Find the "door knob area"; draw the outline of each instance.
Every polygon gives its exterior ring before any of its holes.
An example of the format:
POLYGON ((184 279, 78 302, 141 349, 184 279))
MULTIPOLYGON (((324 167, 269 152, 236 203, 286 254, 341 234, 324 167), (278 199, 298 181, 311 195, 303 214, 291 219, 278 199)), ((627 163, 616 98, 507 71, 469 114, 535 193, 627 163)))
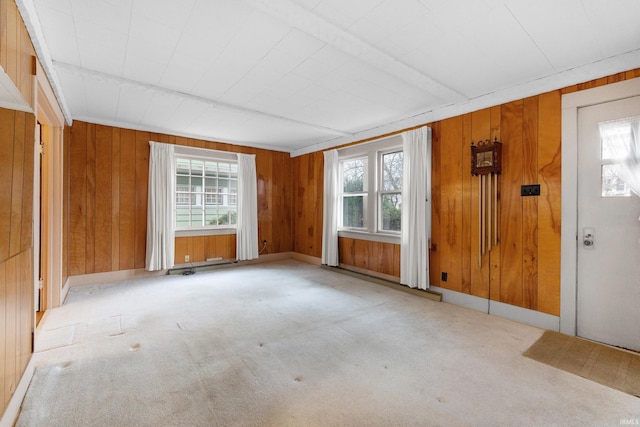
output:
POLYGON ((586 248, 593 248, 594 244, 594 233, 592 228, 584 228, 583 231, 583 246, 586 248))

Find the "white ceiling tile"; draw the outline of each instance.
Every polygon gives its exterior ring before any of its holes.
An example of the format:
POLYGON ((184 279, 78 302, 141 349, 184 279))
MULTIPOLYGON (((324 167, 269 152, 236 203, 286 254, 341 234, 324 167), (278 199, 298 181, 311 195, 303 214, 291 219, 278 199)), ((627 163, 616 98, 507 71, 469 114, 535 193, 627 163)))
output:
POLYGON ((190 17, 193 8, 196 2, 195 0, 166 1, 150 0, 135 0, 132 4, 132 11, 134 15, 143 16, 148 20, 156 22, 162 26, 179 29, 181 30, 187 23, 190 17))
POLYGON ((209 61, 204 57, 193 57, 189 55, 184 55, 178 52, 173 55, 170 63, 166 67, 163 72, 161 79, 159 83, 163 86, 177 91, 190 93, 193 89, 194 85, 203 77, 209 65, 209 61))
MULTIPOLYGON (((257 144, 269 144, 292 150, 312 144, 317 148, 337 140, 336 131, 323 130, 317 126, 353 132, 400 128, 403 123, 418 124, 415 118, 465 112, 473 105, 510 99, 520 93, 530 96, 532 90, 548 90, 640 66, 640 27, 635 22, 640 13, 639 0, 619 0, 615 5, 601 0, 542 0, 534 2, 519 0, 285 0, 263 1, 211 0, 34 0, 42 30, 72 116, 159 129, 173 133, 257 144)), ((341 143, 355 140, 340 136, 341 143)))
POLYGON ((307 58, 322 48, 325 44, 325 43, 296 29, 292 29, 277 45, 277 49, 297 58, 303 59, 307 58))
POLYGON ((104 120, 112 122, 116 120, 116 111, 118 103, 120 88, 109 82, 90 79, 84 79, 84 83, 87 102, 86 114, 90 117, 95 117, 104 120), (100 102, 90 102, 93 100, 100 100, 100 102))
POLYGON ((82 67, 89 70, 98 71, 108 74, 120 76, 122 74, 125 59, 123 50, 104 45, 94 42, 81 39, 78 39, 78 50, 82 67))
POLYGON ((122 76, 128 79, 149 84, 157 84, 160 82, 166 66, 164 63, 151 61, 141 57, 133 57, 130 53, 124 64, 122 76))
POLYGON ((75 22, 86 22, 100 26, 108 25, 113 32, 126 33, 130 30, 130 23, 132 0, 125 1, 121 1, 116 4, 102 0, 94 0, 90 1, 80 0, 72 0, 72 7, 75 22))
POLYGON ((154 96, 153 91, 127 86, 119 90, 119 94, 117 108, 116 121, 134 124, 140 124, 145 113, 154 96))

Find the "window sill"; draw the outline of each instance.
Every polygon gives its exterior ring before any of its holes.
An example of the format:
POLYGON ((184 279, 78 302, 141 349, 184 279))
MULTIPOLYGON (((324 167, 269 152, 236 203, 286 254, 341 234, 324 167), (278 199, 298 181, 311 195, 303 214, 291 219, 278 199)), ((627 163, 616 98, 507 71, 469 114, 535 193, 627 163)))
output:
POLYGON ((401 244, 401 236, 393 234, 373 233, 360 231, 346 230, 338 230, 338 237, 343 237, 361 240, 372 241, 377 242, 397 244, 401 244))
POLYGON ((175 237, 201 236, 216 235, 225 235, 236 234, 236 228, 218 228, 214 229, 208 228, 193 228, 195 229, 181 230, 175 230, 175 237))

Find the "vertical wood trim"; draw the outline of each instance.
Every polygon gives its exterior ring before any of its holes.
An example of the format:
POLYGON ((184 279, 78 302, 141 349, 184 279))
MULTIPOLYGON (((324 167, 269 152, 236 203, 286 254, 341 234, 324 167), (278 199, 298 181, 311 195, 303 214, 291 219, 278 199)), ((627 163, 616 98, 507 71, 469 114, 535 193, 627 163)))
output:
POLYGON ((96 220, 96 150, 95 129, 96 125, 88 123, 86 135, 86 161, 87 165, 86 172, 86 183, 87 187, 86 194, 86 213, 87 221, 85 249, 86 256, 85 271, 87 275, 95 272, 96 220))
POLYGON ((23 180, 22 211, 21 238, 20 251, 24 251, 33 246, 33 217, 34 177, 34 155, 35 133, 35 117, 31 114, 25 114, 26 118, 23 131, 25 136, 24 155, 23 180))
POLYGON ((111 271, 119 270, 120 266, 120 164, 121 160, 120 155, 120 131, 116 128, 111 128, 112 138, 111 142, 112 146, 111 153, 112 154, 111 163, 112 168, 111 173, 111 229, 112 233, 111 238, 111 271))
POLYGON ((69 275, 80 275, 86 273, 85 265, 86 261, 86 254, 85 250, 87 229, 86 216, 86 137, 87 127, 85 123, 81 122, 76 122, 71 130, 70 157, 70 162, 71 166, 69 171, 70 181, 70 216, 69 261, 69 275))
POLYGON ((11 222, 10 245, 10 256, 14 256, 20 252, 22 224, 22 214, 24 166, 25 158, 24 159, 25 149, 25 114, 21 112, 16 112, 15 116, 13 150, 13 164, 12 166, 13 174, 11 182, 11 222))
POLYGON ((6 319, 7 305, 7 285, 6 266, 6 262, 0 261, 0 320, 3 320, 0 324, 0 341, 3 345, 2 350, 3 354, 0 354, 0 402, 4 411, 4 409, 8 400, 5 396, 6 369, 4 360, 6 359, 6 344, 8 332, 6 319))
MULTIPOLYGON (((493 246, 491 253, 489 255, 489 299, 499 301, 500 296, 501 276, 501 256, 502 246, 499 240, 497 245, 493 246)), ((498 141, 502 141, 501 122, 501 118, 502 106, 491 107, 491 140, 493 141, 497 138, 498 141)), ((495 214, 498 219, 498 228, 497 232, 499 238, 499 231, 501 224, 501 219, 500 215, 501 211, 501 189, 502 179, 498 175, 497 180, 498 203, 495 207, 495 214)), ((504 155, 503 160, 504 163, 504 155)))
POLYGON ((523 117, 523 101, 519 100, 504 105, 502 109, 502 123, 503 153, 502 194, 501 207, 502 213, 501 234, 501 262, 502 266, 501 277, 501 290, 500 301, 513 305, 522 306, 523 302, 522 271, 522 225, 523 217, 520 187, 522 183, 523 117))
MULTIPOLYGON (((536 310, 538 305, 538 197, 525 197, 521 199, 523 203, 522 244, 523 249, 522 258, 523 280, 523 307, 536 310)), ((538 161, 537 157, 538 135, 538 97, 532 97, 524 100, 523 113, 524 117, 523 126, 523 184, 532 184, 538 182, 538 161)))
MULTIPOLYGON (((489 255, 487 251, 482 257, 482 266, 480 267, 478 261, 480 254, 479 244, 480 242, 480 236, 479 219, 480 213, 478 208, 480 199, 478 188, 479 177, 472 177, 471 180, 471 277, 471 294, 483 298, 487 298, 489 293, 489 255)), ((472 140, 476 143, 489 139, 491 134, 491 109, 484 109, 471 113, 471 134, 472 140)))
MULTIPOLYGON (((441 161, 443 153, 442 146, 442 139, 441 122, 437 122, 432 125, 432 166, 431 191, 432 195, 431 206, 431 247, 429 251, 429 276, 430 284, 435 285, 440 285, 441 261, 441 245, 442 241, 441 224, 441 202, 442 198, 441 179, 441 161)), ((395 269, 395 247, 394 250, 394 270, 393 275, 399 277, 399 263, 397 272, 395 269)))
POLYGON ((463 124, 462 116, 458 116, 451 119, 443 120, 441 124, 442 135, 441 139, 442 153, 446 153, 441 159, 441 184, 440 188, 441 200, 441 222, 440 271, 448 273, 448 281, 440 283, 442 287, 460 292, 462 291, 462 199, 462 188, 460 184, 463 180, 462 176, 463 160, 462 152, 463 124))
POLYGON ((0 149, 2 153, 0 156, 0 182, 6 183, 3 187, 5 191, 0 191, 0 262, 9 258, 10 251, 11 231, 11 220, 13 165, 13 161, 15 122, 15 111, 0 108, 0 149))
POLYGON ((471 114, 465 114, 462 118, 462 139, 460 143, 460 148, 462 153, 461 176, 462 207, 461 230, 462 248, 461 259, 461 292, 471 294, 472 270, 472 264, 474 261, 472 258, 472 213, 475 207, 472 203, 472 191, 471 160, 472 122, 472 118, 471 114))
POLYGON ((538 239, 538 264, 545 267, 538 270, 538 310, 555 316, 560 316, 560 262, 561 238, 561 97, 559 92, 553 91, 539 96, 538 163, 538 180, 541 185, 541 195, 538 201, 538 222, 539 226, 538 239))
POLYGON ((5 399, 4 406, 5 406, 15 390, 17 384, 16 379, 17 368, 16 366, 17 342, 19 338, 17 327, 17 318, 19 311, 16 270, 16 258, 14 257, 6 261, 6 284, 5 299, 6 303, 5 320, 5 324, 6 334, 4 352, 5 373, 4 390, 5 399))
POLYGON ((136 138, 135 157, 136 161, 135 168, 135 241, 134 253, 135 261, 134 268, 144 268, 146 261, 146 243, 147 221, 148 176, 149 170, 150 137, 148 132, 136 131, 136 138))
POLYGON ((121 129, 120 161, 121 165, 120 172, 120 198, 119 202, 120 208, 120 232, 119 241, 120 269, 125 270, 134 268, 135 264, 134 256, 135 234, 136 181, 135 160, 135 131, 125 129, 121 129))
POLYGON ((100 125, 96 125, 95 129, 96 151, 96 195, 95 206, 96 210, 95 217, 96 224, 95 233, 95 272, 106 272, 111 270, 112 264, 112 228, 113 224, 112 219, 112 179, 113 175, 112 166, 112 132, 110 127, 100 125))

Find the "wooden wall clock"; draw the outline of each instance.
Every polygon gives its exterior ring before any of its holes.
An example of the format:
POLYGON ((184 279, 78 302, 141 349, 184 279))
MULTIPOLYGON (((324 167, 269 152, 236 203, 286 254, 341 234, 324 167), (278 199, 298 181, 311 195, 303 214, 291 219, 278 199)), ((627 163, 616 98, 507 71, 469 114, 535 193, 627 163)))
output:
POLYGON ((474 175, 501 174, 502 160, 502 143, 498 142, 497 139, 493 142, 487 140, 476 145, 472 142, 471 149, 471 174, 474 175))

